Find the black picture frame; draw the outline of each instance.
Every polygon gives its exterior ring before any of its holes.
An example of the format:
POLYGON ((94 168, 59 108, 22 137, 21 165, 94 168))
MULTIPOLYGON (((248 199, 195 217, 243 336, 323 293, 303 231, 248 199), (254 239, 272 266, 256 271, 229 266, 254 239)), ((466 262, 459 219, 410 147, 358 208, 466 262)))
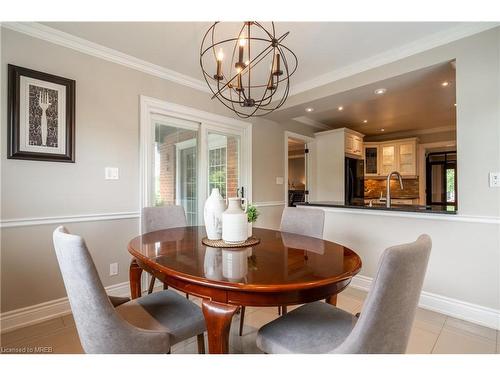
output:
MULTIPOLYGON (((13 65, 8 64, 8 132, 7 137, 8 143, 8 147, 7 159, 13 159, 75 163, 75 103, 76 81, 66 78, 13 65), (21 124, 21 110, 26 110, 26 108, 21 109, 21 97, 20 93, 21 87, 21 77, 25 77, 63 86, 65 87, 65 92, 64 121, 65 131, 63 140, 65 143, 64 152, 60 153, 52 153, 40 151, 30 151, 22 150, 20 142, 21 138, 21 125, 26 126, 26 124, 21 124)), ((58 127, 62 125, 58 123, 58 127)))

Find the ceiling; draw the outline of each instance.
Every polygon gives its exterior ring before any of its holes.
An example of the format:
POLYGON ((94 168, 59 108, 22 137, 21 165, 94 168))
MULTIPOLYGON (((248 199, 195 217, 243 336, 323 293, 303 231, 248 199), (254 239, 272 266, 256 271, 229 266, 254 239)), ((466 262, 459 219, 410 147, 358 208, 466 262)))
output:
MULTIPOLYGON (((421 39, 462 26, 466 23, 454 22, 407 22, 401 23, 387 22, 278 22, 274 24, 278 35, 291 31, 283 43, 297 54, 299 66, 291 81, 291 87, 313 79, 318 76, 342 68, 359 61, 393 49, 407 45, 421 39)), ((211 23, 194 22, 50 22, 45 25, 135 57, 196 79, 203 79, 199 64, 199 52, 202 38, 211 23)), ((234 35, 234 30, 242 23, 221 23, 222 34, 234 35)), ((269 22, 264 22, 264 26, 270 26, 269 22)))
POLYGON ((416 131, 427 129, 454 126, 456 122, 456 95, 454 62, 445 62, 436 65, 344 92, 307 103, 303 107, 314 108, 314 112, 304 112, 302 117, 312 121, 318 125, 323 124, 328 129, 347 127, 360 132, 368 136, 395 132, 416 131), (374 94, 377 88, 386 88, 386 93, 382 95, 374 94), (443 86, 442 82, 448 82, 447 86, 443 86), (341 112, 337 109, 342 106, 341 112))

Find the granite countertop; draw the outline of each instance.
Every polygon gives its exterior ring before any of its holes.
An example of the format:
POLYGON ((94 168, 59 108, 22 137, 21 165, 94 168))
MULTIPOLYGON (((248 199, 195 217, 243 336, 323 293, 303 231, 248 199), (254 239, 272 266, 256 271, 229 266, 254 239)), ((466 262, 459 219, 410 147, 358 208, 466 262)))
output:
POLYGON ((296 205, 304 206, 319 207, 328 207, 357 209, 376 210, 390 211, 407 212, 414 212, 444 214, 456 214, 457 212, 453 206, 442 207, 444 206, 428 206, 406 205, 391 205, 390 209, 383 205, 373 205, 371 208, 367 205, 358 204, 350 205, 346 205, 345 203, 336 201, 315 201, 317 202, 300 203, 296 203, 296 205))

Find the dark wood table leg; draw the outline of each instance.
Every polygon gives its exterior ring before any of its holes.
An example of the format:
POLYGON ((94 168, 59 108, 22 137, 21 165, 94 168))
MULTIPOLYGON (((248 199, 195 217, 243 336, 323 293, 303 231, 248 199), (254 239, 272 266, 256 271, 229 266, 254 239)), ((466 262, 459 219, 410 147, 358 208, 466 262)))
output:
POLYGON ((328 297, 325 300, 325 302, 330 304, 334 306, 338 305, 337 304, 337 295, 332 295, 328 297))
POLYGON ((141 297, 141 277, 143 270, 137 263, 136 259, 134 258, 133 258, 130 265, 129 272, 131 299, 135 299, 141 297))
POLYGON ((229 335, 232 317, 238 309, 238 306, 229 305, 204 299, 202 303, 202 309, 206 322, 208 337, 208 346, 210 354, 225 354, 229 352, 229 335))

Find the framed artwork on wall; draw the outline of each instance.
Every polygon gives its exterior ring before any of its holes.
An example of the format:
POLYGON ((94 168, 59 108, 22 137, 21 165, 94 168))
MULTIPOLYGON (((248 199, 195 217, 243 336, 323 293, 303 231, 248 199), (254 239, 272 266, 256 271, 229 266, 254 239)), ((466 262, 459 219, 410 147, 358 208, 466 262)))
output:
POLYGON ((75 162, 75 90, 76 82, 73 80, 8 64, 8 159, 15 159, 64 162, 75 162))

